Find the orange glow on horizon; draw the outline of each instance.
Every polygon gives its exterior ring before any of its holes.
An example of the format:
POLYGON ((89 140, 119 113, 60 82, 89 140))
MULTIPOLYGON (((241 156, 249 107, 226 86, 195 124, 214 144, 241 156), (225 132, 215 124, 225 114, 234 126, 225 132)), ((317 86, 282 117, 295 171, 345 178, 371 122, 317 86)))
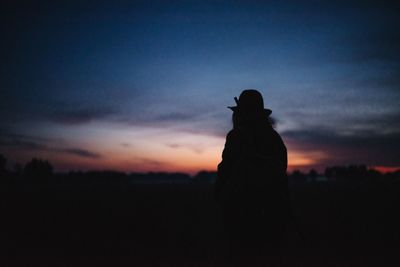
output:
POLYGON ((295 151, 288 149, 288 170, 291 171, 297 169, 309 169, 314 168, 314 166, 318 165, 321 160, 326 158, 328 156, 324 153, 319 151, 308 152, 306 153, 299 151, 295 151))
POLYGON ((394 167, 378 166, 372 166, 369 168, 374 169, 382 173, 388 173, 393 172, 400 171, 400 166, 394 167))
MULTIPOLYGON (((4 150, 5 155, 17 154, 10 162, 24 164, 34 157, 49 160, 54 167, 56 171, 83 170, 109 170, 122 171, 127 173, 136 172, 183 172, 193 175, 200 171, 216 171, 220 161, 225 141, 225 137, 179 131, 175 129, 167 128, 163 129, 147 127, 105 127, 99 124, 99 127, 85 128, 68 128, 68 130, 59 129, 57 138, 61 140, 67 140, 68 136, 79 136, 79 139, 66 143, 48 145, 49 149, 41 150, 21 150, 17 152, 4 150), (88 155, 68 152, 69 150, 56 149, 63 146, 69 148, 76 148, 93 153, 88 155)), ((288 151, 288 170, 292 171, 296 169, 307 171, 313 168, 323 172, 323 162, 328 162, 330 155, 324 151, 304 151, 298 148, 295 143, 288 141, 286 143, 288 151)), ((383 173, 392 172, 400 169, 400 167, 370 166, 383 173)))
POLYGON ((90 158, 78 157, 75 155, 58 154, 48 155, 48 159, 53 163, 57 170, 65 171, 81 169, 82 170, 112 170, 121 171, 129 173, 134 172, 181 172, 188 173, 193 175, 200 171, 216 171, 217 165, 220 161, 225 138, 201 134, 182 132, 177 132, 170 129, 158 129, 142 127, 135 129, 104 129, 96 131, 93 135, 87 136, 96 136, 96 138, 82 139, 78 146, 97 153, 101 156, 97 158, 90 158))
MULTIPOLYGON (((107 157, 103 157, 98 159, 87 159, 77 158, 73 156, 65 156, 55 155, 54 160, 58 169, 65 170, 73 169, 96 170, 114 170, 128 172, 181 172, 188 173, 193 175, 200 171, 216 171, 221 158, 224 139, 219 140, 215 140, 214 145, 210 146, 198 151, 194 151, 190 146, 184 145, 177 147, 171 147, 154 143, 147 148, 146 152, 138 155, 134 148, 122 148, 107 149, 103 148, 107 153, 107 157), (73 168, 68 166, 74 166, 73 168)), ((305 153, 295 151, 288 154, 288 170, 301 169, 310 169, 317 165, 320 159, 324 158, 323 154, 319 152, 305 153)), ((214 137, 202 137, 196 136, 196 138, 204 138, 206 139, 214 137)), ((144 150, 138 148, 141 152, 144 150)))

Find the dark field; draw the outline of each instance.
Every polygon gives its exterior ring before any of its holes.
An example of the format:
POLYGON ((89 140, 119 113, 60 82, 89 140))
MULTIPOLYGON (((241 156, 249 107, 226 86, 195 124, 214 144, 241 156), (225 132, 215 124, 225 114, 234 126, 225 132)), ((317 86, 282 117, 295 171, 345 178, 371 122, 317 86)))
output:
MULTIPOLYGON (((217 207, 213 199, 213 185, 208 183, 176 184, 109 184, 86 186, 59 186, 39 185, 21 186, 13 185, 3 186, 1 192, 1 266, 190 266, 224 266, 226 247, 222 235, 222 226, 217 207)), ((399 266, 400 246, 400 218, 399 214, 400 200, 400 185, 397 181, 367 183, 338 183, 330 182, 300 183, 291 185, 292 202, 298 226, 291 224, 282 258, 282 266, 399 266)), ((259 265, 268 267, 268 260, 266 256, 259 265)))

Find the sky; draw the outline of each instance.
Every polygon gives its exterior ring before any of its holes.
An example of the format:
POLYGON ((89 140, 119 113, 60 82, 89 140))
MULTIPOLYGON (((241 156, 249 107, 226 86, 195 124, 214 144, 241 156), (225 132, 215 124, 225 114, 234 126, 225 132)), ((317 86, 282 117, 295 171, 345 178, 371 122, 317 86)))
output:
POLYGON ((200 170, 214 171, 220 161, 226 135, 231 128, 231 111, 226 107, 234 104, 234 97, 247 88, 256 88, 263 94, 265 106, 272 109, 277 129, 288 148, 289 170, 315 168, 322 171, 326 166, 354 164, 365 164, 385 171, 400 167, 400 5, 386 1, 108 1, 40 1, 4 1, 1 8, 0 81, 0 153, 7 157, 10 169, 14 163, 24 163, 35 157, 49 160, 58 171, 111 169, 128 172, 166 171, 195 173, 200 170))

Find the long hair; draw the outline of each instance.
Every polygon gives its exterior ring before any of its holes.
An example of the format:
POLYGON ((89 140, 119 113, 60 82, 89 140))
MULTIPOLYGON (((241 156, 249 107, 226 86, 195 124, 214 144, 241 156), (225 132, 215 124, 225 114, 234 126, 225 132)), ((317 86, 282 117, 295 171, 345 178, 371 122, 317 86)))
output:
POLYGON ((234 111, 232 115, 232 121, 233 127, 234 129, 247 128, 256 128, 268 126, 272 128, 274 128, 276 124, 275 120, 266 113, 265 112, 259 113, 243 113, 236 111, 234 111))

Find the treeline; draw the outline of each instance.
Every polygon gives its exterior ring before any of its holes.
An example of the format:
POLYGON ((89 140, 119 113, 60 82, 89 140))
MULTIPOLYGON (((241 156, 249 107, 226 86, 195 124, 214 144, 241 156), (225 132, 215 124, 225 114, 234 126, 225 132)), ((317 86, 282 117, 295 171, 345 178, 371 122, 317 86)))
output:
POLYGON ((176 172, 174 173, 165 172, 129 173, 111 170, 97 171, 72 171, 61 173, 55 173, 52 165, 49 161, 35 158, 24 165, 16 164, 13 170, 6 169, 7 161, 5 157, 0 154, 0 183, 5 184, 15 184, 38 185, 50 184, 55 185, 77 184, 86 185, 115 185, 138 184, 172 184, 205 183, 213 183, 216 178, 216 172, 201 171, 197 174, 193 176, 183 173, 176 172))
POLYGON ((319 173, 313 169, 306 173, 299 170, 295 170, 291 173, 289 173, 289 180, 296 182, 308 181, 311 182, 319 181, 356 182, 365 182, 395 180, 400 180, 400 169, 393 172, 382 173, 375 169, 369 168, 365 165, 361 164, 362 165, 333 166, 326 168, 323 173, 319 173))
MULTIPOLYGON (((14 170, 7 170, 7 159, 0 153, 0 183, 5 184, 16 184, 20 183, 27 184, 48 184, 63 185, 67 184, 98 185, 109 185, 146 184, 185 184, 192 183, 196 184, 207 183, 207 184, 214 183, 217 176, 217 172, 202 171, 193 176, 183 173, 150 172, 146 173, 128 173, 110 170, 100 171, 72 171, 64 173, 54 173, 54 167, 46 160, 34 158, 23 166, 18 164, 14 166, 14 170)), ((366 182, 396 180, 400 181, 400 170, 388 173, 382 173, 374 169, 369 168, 365 165, 350 165, 346 166, 339 166, 327 167, 323 173, 319 173, 313 169, 308 172, 303 172, 299 170, 295 170, 288 174, 289 181, 293 183, 326 181, 347 182, 366 182)))

